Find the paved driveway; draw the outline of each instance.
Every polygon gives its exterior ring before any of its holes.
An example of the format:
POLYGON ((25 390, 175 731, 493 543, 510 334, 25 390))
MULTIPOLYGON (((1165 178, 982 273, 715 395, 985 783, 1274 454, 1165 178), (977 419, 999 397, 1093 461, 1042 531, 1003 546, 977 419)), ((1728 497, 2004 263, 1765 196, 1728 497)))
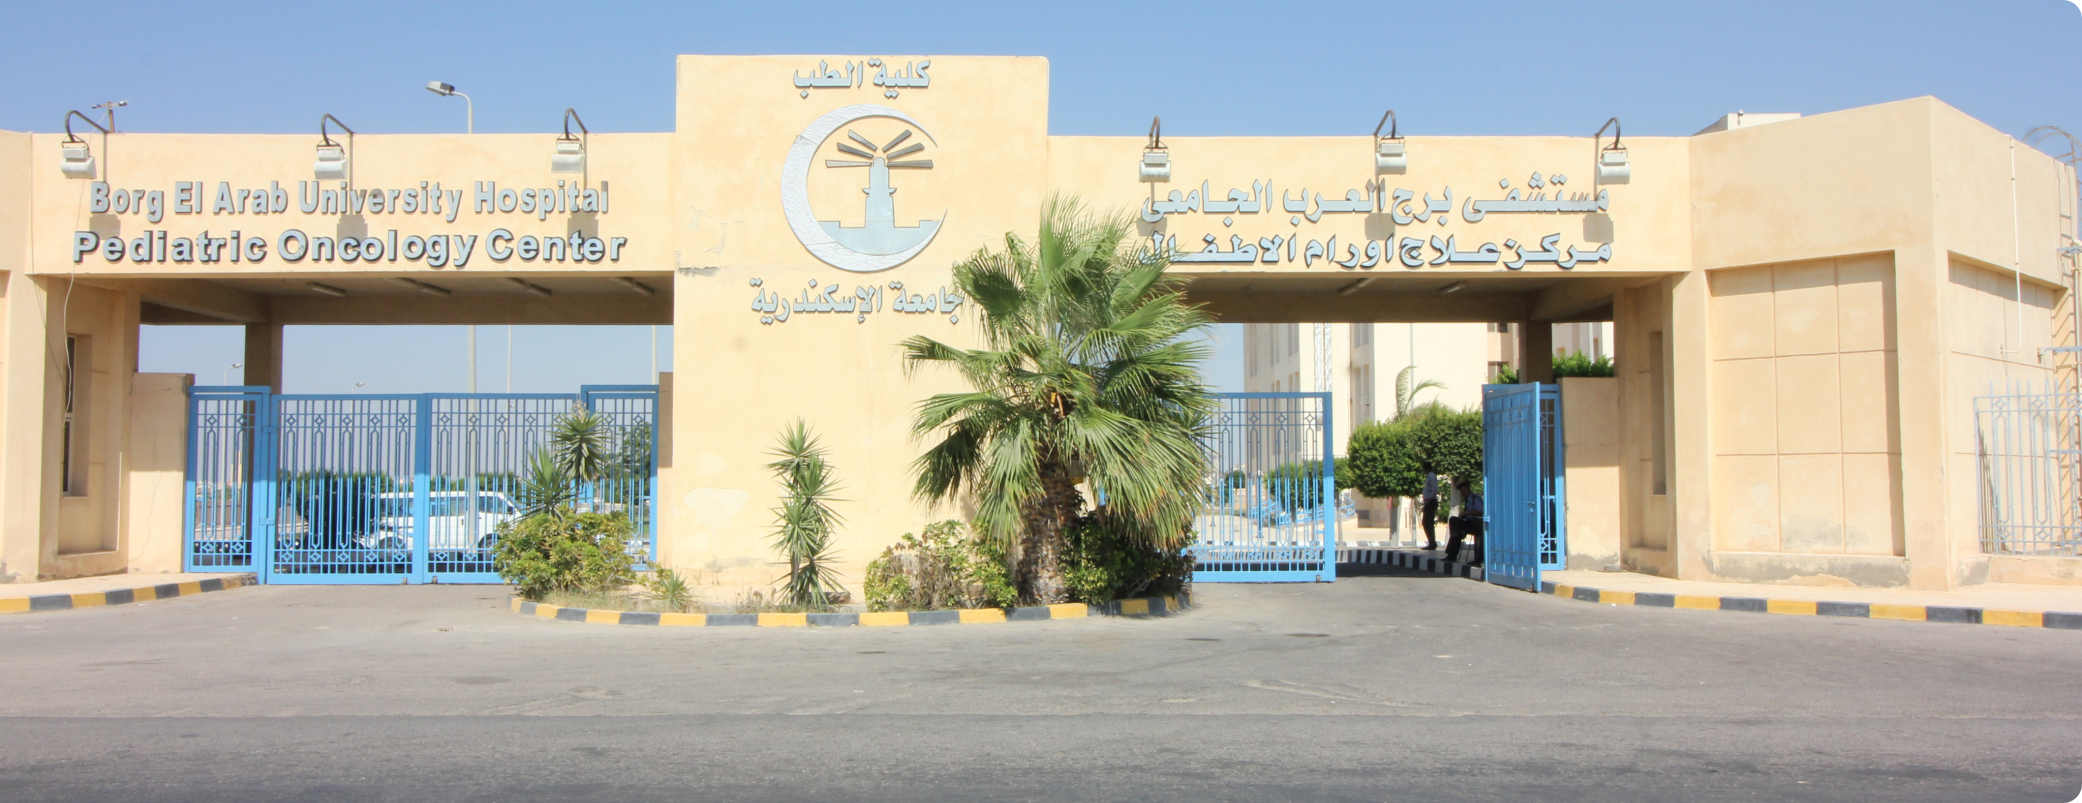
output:
POLYGON ((541 621, 508 614, 501 591, 486 587, 264 587, 129 607, 0 616, 0 801, 148 798, 159 800, 1369 800, 2069 800, 2082 785, 2082 632, 1595 606, 1447 578, 1394 574, 1303 586, 1201 586, 1196 610, 1165 620, 1095 620, 876 629, 637 628, 541 621))

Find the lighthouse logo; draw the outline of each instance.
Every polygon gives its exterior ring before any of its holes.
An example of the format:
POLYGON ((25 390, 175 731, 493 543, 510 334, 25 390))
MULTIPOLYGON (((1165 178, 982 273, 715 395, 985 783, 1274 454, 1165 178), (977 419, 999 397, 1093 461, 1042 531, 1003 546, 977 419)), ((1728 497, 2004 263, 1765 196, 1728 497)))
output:
POLYGON ((937 144, 919 122, 894 108, 861 103, 844 107, 821 116, 795 139, 784 164, 782 181, 783 209, 791 229, 807 250, 821 261, 844 270, 859 272, 882 271, 904 263, 928 246, 945 220, 945 210, 937 220, 912 218, 909 224, 899 224, 898 189, 891 176, 934 168, 927 149, 937 144), (809 203, 808 183, 810 171, 814 167, 862 173, 865 214, 861 227, 842 226, 838 220, 819 220, 809 203), (852 127, 868 118, 885 118, 905 124, 901 132, 873 139, 852 127))

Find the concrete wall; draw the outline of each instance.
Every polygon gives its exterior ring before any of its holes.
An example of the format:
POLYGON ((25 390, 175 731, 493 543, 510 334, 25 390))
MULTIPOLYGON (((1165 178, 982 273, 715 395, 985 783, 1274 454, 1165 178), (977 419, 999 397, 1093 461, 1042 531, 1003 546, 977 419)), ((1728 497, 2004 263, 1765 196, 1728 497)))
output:
POLYGON ((188 426, 187 389, 194 384, 194 376, 185 374, 136 373, 130 391, 129 448, 125 458, 123 517, 129 572, 177 573, 182 570, 182 543, 186 500, 185 477, 188 426))
POLYGON ((1712 330, 1713 562, 1717 574, 1761 580, 1876 585, 1907 584, 1897 479, 1900 471, 1893 310, 1893 262, 1888 254, 1720 270, 1710 273, 1712 330), (1764 555, 1800 555, 1798 559, 1769 559, 1764 555))
MULTIPOLYGON (((951 314, 800 315, 778 321, 751 308, 766 293, 793 300, 818 288, 938 294, 958 261, 1032 230, 1050 193, 1076 194, 1101 210, 1143 210, 1174 192, 1222 198, 1273 182, 1249 211, 1138 215, 1138 231, 1197 251, 1206 238, 1338 242, 1325 257, 1174 265, 1197 299, 1237 322, 1420 321, 1471 327, 1498 320, 1529 324, 1527 344, 1552 342, 1544 323, 1590 320, 1612 305, 1620 559, 1627 567, 1704 580, 1813 578, 1944 587, 2010 573, 2058 580, 2074 566, 1996 564, 1976 552, 1970 471, 1962 470, 1971 399, 1993 377, 2030 376, 2060 299, 2062 210, 2073 210, 2069 170, 1936 100, 1923 98, 1687 137, 1629 139, 1633 182, 1594 187, 1585 137, 1410 137, 1407 174, 1373 173, 1370 138, 1167 137, 1174 180, 1153 186, 1134 180, 1143 137, 1048 137, 1049 65, 1039 58, 935 58, 930 89, 798 88, 791 79, 817 60, 800 57, 682 57, 674 132, 591 136, 587 183, 613 182, 613 212, 596 216, 475 212, 474 181, 515 188, 555 186, 545 164, 554 134, 355 137, 354 186, 404 190, 428 181, 463 191, 461 214, 219 214, 209 211, 217 183, 294 191, 311 173, 313 136, 117 135, 91 142, 104 172, 121 186, 173 193, 175 181, 203 181, 205 211, 147 218, 85 212, 88 184, 57 173, 57 135, 0 134, 0 269, 6 276, 0 382, 0 573, 25 577, 122 569, 126 546, 114 489, 131 447, 136 330, 141 303, 263 327, 303 322, 648 322, 670 318, 686 383, 671 396, 660 554, 712 582, 763 587, 777 575, 767 534, 777 486, 763 468, 777 432, 800 417, 823 434, 846 489, 838 551, 847 579, 899 534, 962 511, 912 499, 910 465, 924 446, 908 428, 919 399, 964 386, 948 371, 902 371, 900 343, 919 334, 963 346, 976 343, 973 304, 951 314), (779 176, 798 135, 823 114, 864 104, 901 110, 916 126, 886 116, 858 119, 853 133, 878 144, 909 128, 935 165, 895 180, 897 221, 940 220, 935 240, 900 266, 858 274, 818 261, 789 228, 779 176), (401 262, 285 262, 273 250, 290 227, 318 235, 355 231, 483 237, 495 226, 541 236, 576 230, 631 238, 618 263, 492 261, 481 248, 467 269, 401 262), (1382 241, 1533 242, 1587 243, 1587 220, 1575 214, 1500 212, 1470 221, 1468 201, 1503 198, 1502 182, 1526 196, 1607 192, 1616 236, 1610 261, 1564 269, 1550 263, 1339 266, 1330 260, 1382 241), (236 229, 269 239, 270 259, 237 263, 145 263, 72 256, 74 232, 191 237, 236 229), (55 491, 62 417, 60 354, 66 333, 93 337, 86 498, 55 491), (505 278, 582 282, 671 272, 672 295, 603 304, 599 292, 532 299, 505 278), (1396 191, 1453 195, 1449 212, 1396 225, 1392 201, 1326 214, 1321 200, 1396 191), (363 292, 401 277, 496 287, 450 297, 363 292), (348 299, 321 297, 304 283, 319 278, 355 287, 348 299)), ((804 202, 848 227, 863 221, 860 173, 818 168, 804 182, 804 202)), ((1376 416, 1392 400, 1399 327, 1380 326, 1370 347, 1376 416)), ((1453 384, 1448 400, 1479 387, 1488 339, 1479 337, 1464 379, 1420 355, 1420 372, 1453 384)), ((1353 422, 1350 338, 1332 335, 1340 430, 1353 422)), ((1314 370, 1286 371, 1313 390, 1314 370)))
POLYGON ((1621 468, 1622 446, 1620 423, 1620 381, 1616 378, 1565 377, 1560 379, 1565 469, 1567 566, 1571 569, 1603 570, 1620 568, 1625 541, 1621 468))

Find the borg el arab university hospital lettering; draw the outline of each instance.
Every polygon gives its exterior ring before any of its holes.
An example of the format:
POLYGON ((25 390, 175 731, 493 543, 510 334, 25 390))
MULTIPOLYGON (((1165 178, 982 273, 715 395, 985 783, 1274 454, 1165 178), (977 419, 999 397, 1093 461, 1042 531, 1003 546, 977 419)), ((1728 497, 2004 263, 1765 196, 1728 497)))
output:
POLYGON ((1412 119, 1342 137, 1205 137, 1155 126, 1114 136, 1050 136, 1048 61, 1036 57, 680 56, 675 130, 657 133, 589 132, 579 108, 542 134, 387 135, 312 110, 315 131, 296 135, 106 133, 86 116, 67 117, 68 133, 0 133, 0 343, 0 572, 15 581, 121 572, 254 571, 265 582, 492 582, 486 524, 513 515, 504 486, 554 416, 582 400, 617 426, 624 467, 597 499, 639 518, 648 560, 741 587, 771 584, 772 434, 799 417, 816 423, 846 486, 838 551, 847 585, 896 536, 960 512, 930 509, 911 496, 914 405, 960 378, 903 369, 897 343, 916 334, 973 343, 974 306, 949 281, 953 264, 1036 223, 1054 193, 1132 215, 1140 237, 1169 250, 1191 297, 1223 322, 1251 324, 1252 391, 1226 400, 1197 548, 1205 579, 1330 579, 1332 544, 1371 537, 1345 505, 1269 511, 1227 505, 1221 476, 1335 455, 1355 420, 1376 417, 1419 326, 1465 333, 1435 374, 1488 416, 1492 563, 1509 564, 1512 539, 1531 539, 1525 568, 1618 568, 1686 579, 1944 588, 1995 581, 2082 584, 2082 422, 2076 392, 2074 169, 1930 97, 1806 116, 1733 114, 1691 137, 1630 137, 1598 118, 1549 136, 1426 136, 1412 119), (568 394, 284 395, 283 327, 337 324, 671 324, 676 360, 655 385, 591 387, 568 394), (137 370, 140 325, 242 325, 245 379, 227 387, 137 370), (1597 339, 1617 375, 1553 381, 1555 335, 1597 339), (1532 384, 1482 386, 1498 361, 1532 384), (346 495, 364 508, 357 526, 335 532, 346 495))

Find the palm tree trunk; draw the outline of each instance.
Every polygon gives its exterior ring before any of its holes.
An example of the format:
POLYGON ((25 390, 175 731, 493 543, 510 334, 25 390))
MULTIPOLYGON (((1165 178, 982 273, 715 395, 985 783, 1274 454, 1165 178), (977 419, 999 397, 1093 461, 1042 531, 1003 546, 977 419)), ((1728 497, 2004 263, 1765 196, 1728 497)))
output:
POLYGON ((1081 505, 1081 497, 1066 466, 1056 459, 1043 458, 1040 468, 1043 494, 1028 503, 1019 563, 1019 578, 1022 594, 1037 604, 1054 604, 1070 601, 1061 558, 1067 546, 1065 532, 1081 505))

